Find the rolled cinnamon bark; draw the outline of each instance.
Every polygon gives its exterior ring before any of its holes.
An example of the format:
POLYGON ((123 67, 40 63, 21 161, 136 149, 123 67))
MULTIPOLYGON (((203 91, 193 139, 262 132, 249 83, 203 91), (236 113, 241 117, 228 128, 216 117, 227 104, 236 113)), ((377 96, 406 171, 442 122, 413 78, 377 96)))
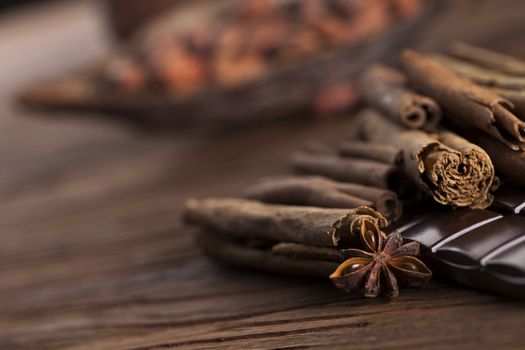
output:
POLYGON ((431 57, 455 73, 480 85, 491 87, 495 87, 507 89, 525 89, 525 77, 513 76, 507 75, 500 72, 481 67, 474 64, 451 57, 437 54, 432 54, 431 57))
POLYGON ((336 149, 332 146, 320 141, 311 141, 307 143, 302 147, 302 151, 309 153, 318 154, 330 154, 334 155, 337 153, 337 149, 336 149))
POLYGON ((488 155, 480 148, 460 137, 451 133, 442 133, 437 137, 433 137, 423 132, 414 130, 405 130, 373 110, 365 110, 359 117, 361 135, 368 140, 382 142, 387 141, 403 150, 405 172, 426 192, 432 195, 437 202, 444 205, 467 206, 473 208, 487 208, 491 203, 494 197, 489 193, 494 177, 494 168, 488 155))
POLYGON ((200 232, 197 237, 197 243, 206 254, 215 260, 224 263, 242 267, 251 268, 257 270, 282 274, 327 278, 331 273, 337 269, 339 263, 325 260, 305 259, 300 259, 294 258, 281 254, 276 254, 269 250, 252 248, 232 241, 217 233, 207 232, 200 232))
POLYGON ((487 137, 483 134, 478 132, 472 132, 468 134, 468 138, 473 142, 482 147, 490 156, 494 164, 496 171, 504 175, 515 183, 520 185, 525 186, 525 151, 513 151, 497 140, 487 137))
POLYGON ((358 87, 362 96, 369 105, 382 111, 387 116, 395 121, 413 129, 435 130, 441 118, 441 110, 437 103, 431 98, 418 94, 404 86, 406 79, 402 73, 393 69, 378 65, 374 65, 363 73, 358 81, 358 87))
POLYGON ((434 60, 428 57, 406 49, 402 55, 401 62, 411 85, 420 91, 433 98, 448 112, 449 120, 455 123, 460 123, 472 129, 479 129, 500 140, 514 150, 518 150, 524 146, 525 138, 525 124, 508 110, 513 106, 508 100, 485 88, 481 87, 466 79, 462 78, 434 60))
POLYGON ((460 75, 481 85, 489 87, 492 92, 505 98, 512 103, 514 113, 522 119, 525 117, 525 90, 524 85, 525 79, 521 77, 518 78, 501 74, 493 71, 487 70, 477 66, 469 65, 463 61, 455 60, 449 57, 441 55, 431 55, 450 69, 460 75))
POLYGON ((525 61, 519 59, 514 57, 464 43, 457 42, 452 44, 449 51, 452 55, 464 60, 469 61, 493 70, 499 71, 506 74, 520 76, 525 76, 525 61))
POLYGON ((371 225, 375 227, 385 227, 388 223, 385 217, 378 212, 368 207, 360 207, 353 209, 333 209, 313 207, 278 205, 271 205, 249 200, 235 199, 208 199, 200 200, 190 199, 187 203, 185 209, 185 218, 186 222, 224 233, 233 237, 244 238, 258 238, 276 241, 283 241, 328 247, 343 246, 355 240, 363 225, 371 225))
POLYGON ((360 206, 368 206, 373 208, 382 213, 385 217, 391 221, 398 219, 402 212, 402 206, 395 193, 389 190, 357 184, 336 182, 320 176, 282 176, 264 179, 247 190, 245 194, 247 198, 259 200, 267 203, 282 204, 300 205, 335 208, 354 208, 360 206))
POLYGON ((385 163, 398 165, 402 163, 402 154, 401 150, 391 145, 385 144, 365 142, 355 141, 345 141, 338 145, 338 150, 340 155, 346 157, 361 158, 379 161, 385 163))
POLYGON ((344 255, 340 249, 334 248, 311 246, 295 243, 284 242, 275 244, 272 248, 272 253, 285 256, 296 259, 341 262, 346 260, 344 255))
POLYGON ((322 175, 338 181, 357 183, 370 186, 388 189, 396 190, 399 185, 400 172, 397 167, 391 164, 365 159, 352 158, 329 154, 317 154, 302 152, 295 155, 292 159, 292 165, 295 171, 302 174, 318 175, 322 175))
POLYGON ((493 88, 492 91, 504 97, 510 101, 514 106, 515 113, 521 118, 525 118, 525 90, 515 90, 507 89, 493 88))

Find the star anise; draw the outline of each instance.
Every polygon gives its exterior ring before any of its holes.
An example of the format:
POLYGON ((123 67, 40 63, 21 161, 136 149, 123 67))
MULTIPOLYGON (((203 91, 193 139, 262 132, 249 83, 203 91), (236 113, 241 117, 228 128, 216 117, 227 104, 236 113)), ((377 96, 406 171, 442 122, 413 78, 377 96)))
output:
POLYGON ((342 263, 330 277, 338 289, 344 289, 349 292, 364 287, 364 297, 376 297, 382 289, 382 283, 386 288, 387 294, 393 298, 399 295, 399 286, 419 286, 430 279, 432 274, 423 262, 415 257, 419 252, 419 242, 412 242, 403 245, 403 239, 400 233, 396 231, 387 236, 375 225, 367 222, 362 224, 360 236, 361 243, 364 249, 346 249, 342 251, 347 260, 342 263))

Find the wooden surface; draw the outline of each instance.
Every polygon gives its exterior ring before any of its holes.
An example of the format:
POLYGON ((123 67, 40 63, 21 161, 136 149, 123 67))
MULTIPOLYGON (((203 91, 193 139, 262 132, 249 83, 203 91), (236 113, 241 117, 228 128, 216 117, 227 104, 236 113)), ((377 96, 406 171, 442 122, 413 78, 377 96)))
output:
MULTIPOLYGON (((96 2, 79 1, 54 4, 0 18, 0 198, 2 205, 0 221, 0 349, 136 349, 165 348, 192 349, 241 348, 296 349, 311 348, 392 349, 452 348, 471 349, 524 349, 525 304, 494 295, 471 290, 443 281, 435 281, 421 290, 404 290, 396 301, 359 299, 334 290, 331 283, 266 275, 218 266, 207 260, 194 245, 192 231, 180 223, 180 210, 187 196, 233 196, 258 177, 287 172, 287 154, 308 140, 342 139, 350 132, 348 119, 315 123, 295 120, 222 132, 192 131, 160 136, 146 135, 93 118, 78 119, 66 114, 54 120, 13 107, 10 96, 14 90, 33 78, 78 66, 103 54, 108 46, 96 2)), ((469 18, 469 23, 454 32, 449 24, 439 24, 422 38, 420 47, 439 46, 454 38, 464 38, 525 56, 524 1, 464 1, 457 7, 464 17, 451 13, 448 18, 469 18)))

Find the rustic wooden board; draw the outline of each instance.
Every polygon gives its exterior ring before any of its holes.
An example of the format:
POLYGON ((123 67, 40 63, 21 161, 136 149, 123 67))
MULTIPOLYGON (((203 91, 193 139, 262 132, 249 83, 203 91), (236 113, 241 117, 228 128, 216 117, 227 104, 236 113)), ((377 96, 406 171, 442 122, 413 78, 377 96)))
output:
MULTIPOLYGON (((72 118, 48 119, 19 109, 9 103, 10 92, 33 75, 46 75, 51 66, 80 64, 106 49, 93 16, 99 11, 92 1, 52 4, 48 12, 18 14, 16 23, 6 17, 0 26, 0 48, 0 76, 9 74, 9 79, 0 81, 0 236, 0 349, 148 349, 152 348, 211 349, 259 348, 280 349, 325 348, 380 349, 441 348, 482 349, 524 349, 525 304, 474 290, 437 280, 421 290, 405 290, 397 300, 364 300, 338 292, 327 282, 273 276, 216 266, 200 254, 193 241, 192 231, 180 224, 180 211, 187 196, 233 196, 258 177, 287 172, 287 154, 311 139, 326 140, 343 139, 352 132, 348 118, 317 123, 294 120, 218 132, 192 130, 168 135, 145 135, 100 120, 72 118), (39 52, 42 38, 59 51, 73 46, 80 36, 90 50, 70 53, 69 60, 56 61, 52 53, 39 52), (46 37, 50 23, 56 22, 57 11, 69 14, 70 34, 53 39, 46 37), (28 67, 19 74, 13 74, 12 67, 28 67), (22 49, 14 43, 26 43, 22 49)), ((516 31, 517 24, 501 24, 506 11, 511 18, 525 9, 522 1, 464 1, 459 7, 464 14, 477 8, 480 12, 471 22, 480 26, 488 20, 516 31)), ((499 34, 487 29, 493 36, 476 40, 512 53, 525 55, 524 36, 499 34)), ((445 42, 442 38, 451 32, 450 25, 442 25, 427 35, 438 46, 445 42)), ((456 32, 475 38, 468 27, 456 32)))

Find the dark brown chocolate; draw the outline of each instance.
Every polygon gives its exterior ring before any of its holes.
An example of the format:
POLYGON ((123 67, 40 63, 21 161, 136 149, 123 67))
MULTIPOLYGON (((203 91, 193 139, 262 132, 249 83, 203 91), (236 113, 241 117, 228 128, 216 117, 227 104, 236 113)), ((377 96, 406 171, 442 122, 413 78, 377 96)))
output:
POLYGON ((519 188, 510 184, 511 183, 507 183, 502 185, 495 194, 495 198, 493 204, 493 210, 505 213, 521 215, 525 216, 525 190, 519 188))
POLYGON ((486 210, 480 210, 461 209, 457 210, 444 210, 436 214, 431 214, 415 220, 413 223, 409 223, 404 226, 399 228, 403 236, 409 239, 419 241, 422 245, 424 250, 428 249, 429 253, 436 246, 441 245, 445 242, 483 225, 502 217, 502 215, 486 210))
POLYGON ((515 208, 514 204, 518 202, 516 196, 504 201, 508 197, 500 196, 500 202, 508 204, 501 213, 489 210, 478 210, 464 209, 454 210, 446 209, 429 211, 426 215, 418 215, 414 219, 405 221, 398 229, 406 239, 418 241, 422 246, 423 258, 437 273, 461 283, 478 288, 491 290, 521 298, 525 298, 525 217, 509 214, 515 208))

